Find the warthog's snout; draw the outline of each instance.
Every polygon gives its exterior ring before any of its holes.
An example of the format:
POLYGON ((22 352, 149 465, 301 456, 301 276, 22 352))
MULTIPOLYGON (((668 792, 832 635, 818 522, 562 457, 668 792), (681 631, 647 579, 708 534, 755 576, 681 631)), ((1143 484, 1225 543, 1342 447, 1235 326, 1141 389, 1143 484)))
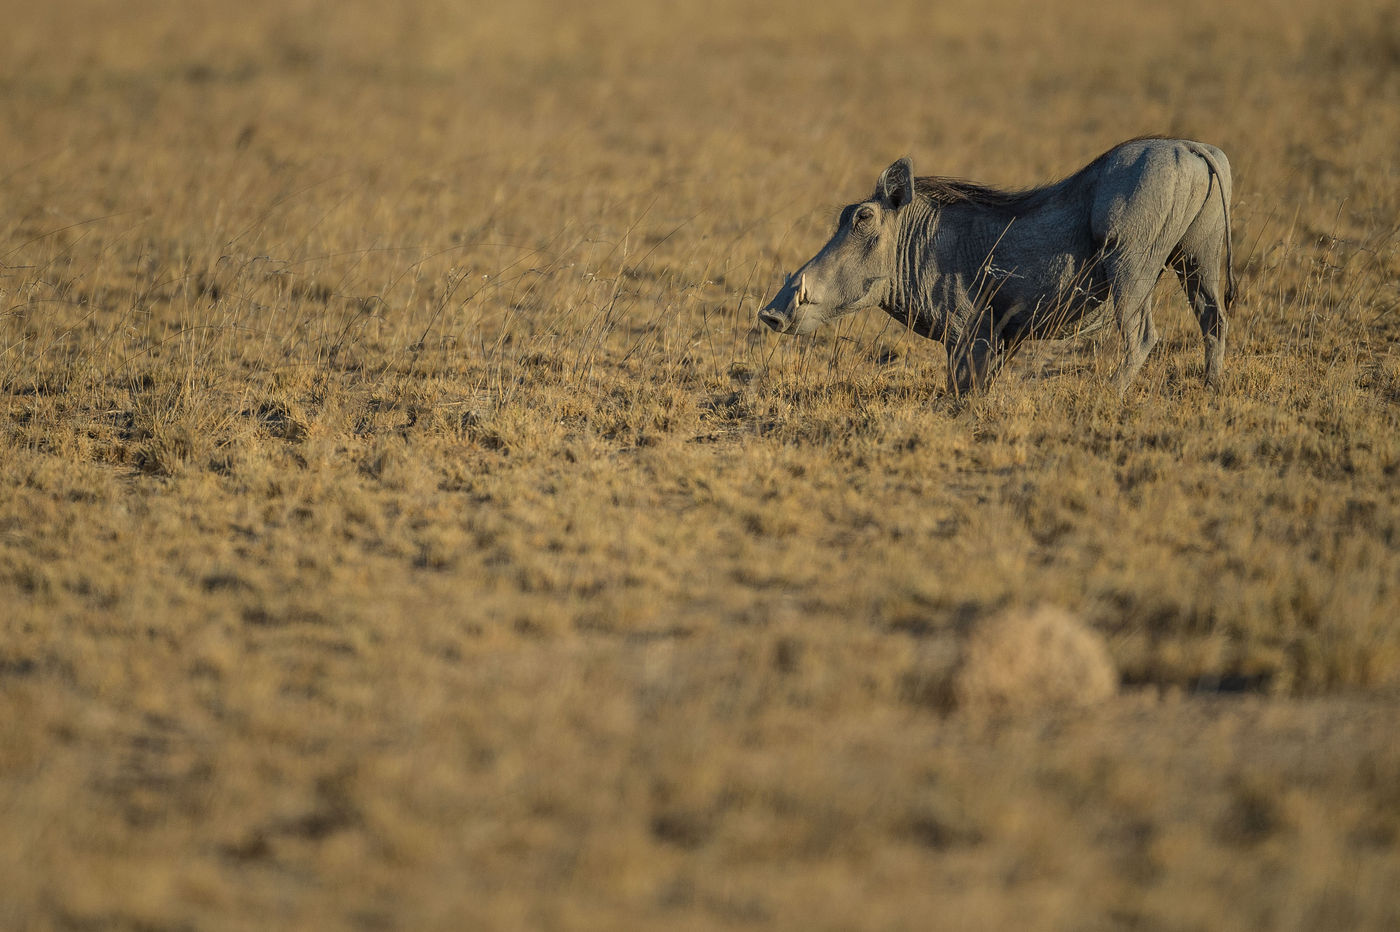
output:
POLYGON ((789 275, 784 285, 769 303, 762 308, 758 315, 759 321, 775 331, 781 333, 791 330, 795 326, 797 310, 804 304, 810 303, 804 275, 789 275))
POLYGON ((758 315, 758 320, 772 330, 781 333, 788 329, 792 322, 790 317, 770 305, 761 310, 758 315))

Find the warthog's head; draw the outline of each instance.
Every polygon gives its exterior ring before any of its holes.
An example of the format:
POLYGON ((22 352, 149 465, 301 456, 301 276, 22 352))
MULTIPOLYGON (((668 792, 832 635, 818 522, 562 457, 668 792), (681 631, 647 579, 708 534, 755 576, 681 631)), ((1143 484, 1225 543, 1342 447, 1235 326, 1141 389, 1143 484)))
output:
POLYGON ((780 290, 759 312, 758 319, 776 332, 809 334, 822 323, 889 300, 895 271, 897 242, 902 210, 914 199, 914 179, 908 158, 895 162, 881 174, 873 198, 843 208, 834 235, 814 257, 788 278, 780 290))

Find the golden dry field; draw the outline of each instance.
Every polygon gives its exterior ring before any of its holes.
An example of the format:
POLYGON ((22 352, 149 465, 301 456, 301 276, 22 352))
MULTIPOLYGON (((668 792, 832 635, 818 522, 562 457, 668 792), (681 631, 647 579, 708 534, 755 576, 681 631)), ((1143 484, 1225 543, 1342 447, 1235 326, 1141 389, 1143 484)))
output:
POLYGON ((547 929, 1386 930, 1400 928, 1400 21, 1393 2, 991 0, 642 4, 141 0, 4 3, 0 77, 0 927, 8 929, 547 929), (1106 384, 1118 351, 1114 333, 1024 351, 983 397, 947 397, 944 349, 868 312, 806 339, 753 331, 754 312, 893 159, 910 154, 917 170, 1015 187, 1059 179, 1118 141, 1147 132, 1219 144, 1233 162, 1237 302, 1220 395, 1203 388, 1200 333, 1174 280, 1156 293, 1161 343, 1123 402, 1106 384))

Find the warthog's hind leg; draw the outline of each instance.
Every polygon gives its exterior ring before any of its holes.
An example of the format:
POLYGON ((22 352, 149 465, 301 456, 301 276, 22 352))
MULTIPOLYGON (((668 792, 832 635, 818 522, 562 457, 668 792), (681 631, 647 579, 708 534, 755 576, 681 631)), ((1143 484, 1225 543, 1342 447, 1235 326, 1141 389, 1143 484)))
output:
POLYGON ((1112 378, 1119 396, 1124 394, 1159 339, 1152 316, 1152 290, 1163 269, 1148 273, 1110 264, 1109 272, 1116 318, 1123 342, 1124 356, 1112 378))
POLYGON ((1202 264, 1191 252, 1181 252, 1173 259, 1172 266, 1179 278, 1199 323, 1204 342, 1205 382, 1211 389, 1220 390, 1225 340, 1228 329, 1228 322, 1223 305, 1218 270, 1207 264, 1202 264))

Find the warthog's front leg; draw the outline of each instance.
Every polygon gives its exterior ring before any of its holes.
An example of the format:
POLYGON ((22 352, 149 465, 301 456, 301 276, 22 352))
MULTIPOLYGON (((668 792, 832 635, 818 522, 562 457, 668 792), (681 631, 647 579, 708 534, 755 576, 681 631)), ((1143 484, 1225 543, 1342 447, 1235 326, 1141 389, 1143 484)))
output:
POLYGON ((953 342, 948 344, 948 390, 952 395, 961 396, 985 390, 997 374, 1007 358, 1006 346, 993 325, 989 314, 984 314, 977 326, 972 327, 953 342))

